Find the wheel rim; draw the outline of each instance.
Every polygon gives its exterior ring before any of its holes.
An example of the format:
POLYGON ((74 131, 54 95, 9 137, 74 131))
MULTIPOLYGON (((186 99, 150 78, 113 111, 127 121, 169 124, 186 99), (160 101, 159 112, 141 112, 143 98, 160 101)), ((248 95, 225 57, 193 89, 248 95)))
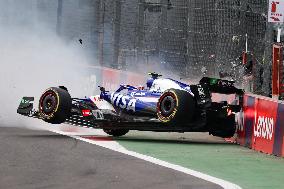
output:
POLYGON ((175 96, 171 93, 168 93, 164 95, 161 100, 160 103, 159 107, 161 115, 165 117, 167 117, 171 115, 175 109, 176 105, 176 100, 175 96))
POLYGON ((50 115, 55 112, 56 108, 57 108, 57 104, 58 102, 56 93, 52 91, 48 91, 42 95, 40 102, 40 108, 41 112, 45 114, 46 115, 50 115))

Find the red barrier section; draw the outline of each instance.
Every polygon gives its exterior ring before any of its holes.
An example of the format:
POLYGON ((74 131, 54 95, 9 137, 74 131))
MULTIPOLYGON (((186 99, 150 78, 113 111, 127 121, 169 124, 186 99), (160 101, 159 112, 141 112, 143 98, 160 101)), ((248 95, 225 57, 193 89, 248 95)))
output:
POLYGON ((113 69, 109 68, 103 68, 101 69, 102 75, 102 81, 101 85, 105 87, 108 90, 114 90, 118 89, 119 85, 122 84, 127 84, 135 86, 139 86, 140 85, 145 86, 146 84, 146 80, 145 76, 135 73, 118 70, 113 69))
POLYGON ((236 118, 237 124, 237 138, 236 140, 238 144, 251 148, 255 150, 270 154, 272 154, 280 156, 284 156, 284 104, 280 103, 279 101, 270 99, 270 98, 253 95, 245 95, 243 105, 243 111, 237 114, 236 118))
POLYGON ((139 74, 128 72, 127 73, 127 80, 128 84, 136 86, 142 85, 143 86, 147 85, 146 84, 146 80, 145 76, 139 74))
POLYGON ((101 85, 105 87, 106 90, 110 90, 112 91, 118 89, 120 82, 120 74, 121 74, 119 70, 116 70, 107 68, 103 68, 102 71, 102 81, 101 85))
POLYGON ((252 139, 253 143, 252 144, 252 148, 258 151, 261 151, 267 153, 272 154, 273 150, 274 138, 275 128, 275 124, 277 117, 277 111, 278 103, 276 102, 271 101, 263 99, 256 99, 255 102, 256 110, 257 110, 255 114, 255 120, 252 139))

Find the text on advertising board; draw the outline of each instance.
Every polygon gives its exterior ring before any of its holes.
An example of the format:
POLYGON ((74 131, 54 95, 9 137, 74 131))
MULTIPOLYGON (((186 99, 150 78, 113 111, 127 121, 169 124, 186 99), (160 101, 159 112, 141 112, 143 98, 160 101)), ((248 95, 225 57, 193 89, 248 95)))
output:
POLYGON ((273 118, 271 118, 263 116, 258 116, 258 118, 255 123, 254 128, 254 136, 270 140, 272 139, 274 126, 274 122, 273 118))

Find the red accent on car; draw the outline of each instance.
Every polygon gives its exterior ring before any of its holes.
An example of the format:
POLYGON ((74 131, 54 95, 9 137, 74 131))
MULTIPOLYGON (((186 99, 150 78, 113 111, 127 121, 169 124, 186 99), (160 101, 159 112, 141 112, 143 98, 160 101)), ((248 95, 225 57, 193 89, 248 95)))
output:
POLYGON ((227 116, 230 116, 232 114, 232 110, 228 108, 227 109, 227 116))
POLYGON ((86 117, 91 115, 91 110, 85 109, 87 110, 82 110, 82 114, 85 118, 86 117))

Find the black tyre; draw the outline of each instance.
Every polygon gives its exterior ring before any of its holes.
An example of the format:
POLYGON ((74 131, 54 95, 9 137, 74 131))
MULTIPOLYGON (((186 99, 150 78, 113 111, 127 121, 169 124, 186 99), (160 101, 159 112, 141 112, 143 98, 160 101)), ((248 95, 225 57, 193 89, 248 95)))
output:
POLYGON ((67 90, 60 88, 52 87, 48 89, 41 95, 39 102, 39 113, 42 119, 48 123, 57 124, 63 123, 70 115, 72 104, 72 100, 70 95, 67 90))
POLYGON ((228 138, 234 136, 234 135, 236 131, 236 126, 235 115, 228 116, 228 117, 212 121, 213 122, 208 125, 210 125, 209 134, 211 134, 214 136, 222 137, 224 138, 228 138))
POLYGON ((193 119, 194 114, 196 106, 195 100, 194 100, 192 95, 186 91, 177 89, 169 89, 164 92, 159 99, 157 105, 157 114, 158 118, 161 122, 171 124, 182 123, 191 122, 193 119))
POLYGON ((103 129, 103 131, 109 135, 116 137, 122 136, 128 133, 130 131, 126 129, 103 129))

